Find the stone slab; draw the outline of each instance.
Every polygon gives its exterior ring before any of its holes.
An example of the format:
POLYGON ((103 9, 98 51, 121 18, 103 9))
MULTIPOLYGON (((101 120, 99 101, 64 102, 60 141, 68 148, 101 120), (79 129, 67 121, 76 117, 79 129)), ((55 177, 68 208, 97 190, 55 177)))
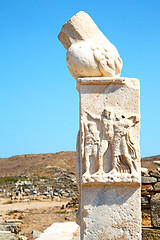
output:
POLYGON ((74 222, 66 222, 62 223, 54 223, 41 234, 40 235, 36 240, 70 240, 74 239, 74 234, 77 230, 78 229, 78 225, 74 222))

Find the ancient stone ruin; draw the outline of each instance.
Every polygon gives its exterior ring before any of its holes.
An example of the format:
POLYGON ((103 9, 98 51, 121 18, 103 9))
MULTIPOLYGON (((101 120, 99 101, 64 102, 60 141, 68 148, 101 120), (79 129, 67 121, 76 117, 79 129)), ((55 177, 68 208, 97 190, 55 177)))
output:
POLYGON ((79 12, 64 24, 58 38, 67 50, 67 55, 66 57, 69 71, 73 77, 77 80, 77 89, 79 93, 80 103, 80 128, 77 140, 77 178, 79 186, 80 198, 80 203, 79 210, 77 214, 77 221, 80 225, 81 229, 81 240, 114 240, 118 239, 131 240, 141 239, 141 222, 140 185, 141 181, 140 170, 139 129, 140 125, 139 94, 139 79, 120 77, 122 65, 122 61, 116 49, 103 34, 98 28, 89 15, 83 12, 79 12))

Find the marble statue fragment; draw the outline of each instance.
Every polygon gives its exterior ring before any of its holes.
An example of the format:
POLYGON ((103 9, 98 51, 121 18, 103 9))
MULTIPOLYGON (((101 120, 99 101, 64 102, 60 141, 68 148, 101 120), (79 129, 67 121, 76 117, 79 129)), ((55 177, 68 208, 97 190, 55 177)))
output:
POLYGON ((140 167, 140 158, 139 139, 140 117, 139 96, 140 92, 139 79, 120 77, 122 66, 122 61, 117 50, 109 41, 98 28, 89 15, 81 11, 71 18, 68 22, 64 24, 58 37, 61 42, 67 50, 67 54, 66 58, 69 71, 73 77, 77 80, 77 89, 79 93, 80 113, 80 128, 77 138, 77 153, 76 172, 77 180, 80 196, 80 202, 76 220, 81 228, 81 240, 116 240, 120 239, 129 240, 141 240, 141 205, 140 200, 141 196, 140 187, 141 180, 140 167))
POLYGON ((119 55, 117 50, 114 46, 104 35, 98 28, 94 22, 86 12, 80 11, 68 21, 64 24, 58 37, 62 44, 63 44, 67 51, 66 59, 67 61, 69 71, 76 80, 81 77, 94 77, 103 76, 105 77, 120 76, 122 65, 122 61, 119 55))

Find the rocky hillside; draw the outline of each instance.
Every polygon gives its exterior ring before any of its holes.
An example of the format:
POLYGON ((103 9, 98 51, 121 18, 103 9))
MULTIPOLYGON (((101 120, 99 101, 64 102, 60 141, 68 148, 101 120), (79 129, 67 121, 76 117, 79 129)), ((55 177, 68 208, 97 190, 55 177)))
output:
POLYGON ((18 177, 26 177, 26 176, 30 178, 35 177, 41 177, 54 178, 57 171, 56 172, 55 166, 61 168, 63 171, 63 169, 69 173, 71 173, 75 174, 76 156, 76 152, 67 151, 67 152, 52 153, 42 154, 31 154, 15 156, 8 158, 0 158, 0 178, 5 177, 17 176, 18 177))
MULTIPOLYGON (((62 169, 63 169, 69 173, 71 173, 75 174, 76 158, 76 152, 70 151, 65 151, 63 152, 56 153, 38 154, 31 154, 15 156, 8 158, 0 158, 0 178, 5 177, 17 176, 22 177, 26 176, 30 178, 37 176, 40 177, 54 178, 54 174, 56 173, 55 169, 55 165, 56 166, 62 169)), ((142 167, 145 167, 149 169, 149 170, 158 168, 157 167, 157 165, 153 163, 155 162, 153 161, 160 161, 160 155, 155 156, 143 158, 142 159, 142 167)))
POLYGON ((160 155, 155 155, 157 156, 154 156, 142 158, 141 162, 141 166, 147 168, 149 169, 147 170, 152 170, 157 168, 159 166, 153 162, 158 161, 160 161, 160 155))

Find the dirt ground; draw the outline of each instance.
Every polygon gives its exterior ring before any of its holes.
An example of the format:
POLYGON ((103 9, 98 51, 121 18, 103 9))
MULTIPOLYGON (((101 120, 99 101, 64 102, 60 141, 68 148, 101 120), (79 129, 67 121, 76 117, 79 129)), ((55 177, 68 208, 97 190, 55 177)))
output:
MULTIPOLYGON (((77 207, 74 207, 70 208, 66 207, 66 204, 71 201, 71 199, 56 201, 43 201, 17 202, 11 203, 10 199, 0 199, 0 217, 5 221, 13 221, 13 219, 16 221, 20 221, 21 230, 20 234, 26 236, 29 240, 33 240, 32 233, 33 230, 37 230, 41 232, 45 231, 44 230, 55 222, 75 221, 76 215, 77 207)), ((142 212, 142 226, 149 227, 151 226, 151 219, 150 212, 149 213, 148 210, 142 212)))
POLYGON ((5 199, 6 200, 2 199, 0 203, 0 215, 4 221, 16 220, 22 222, 21 227, 21 235, 24 235, 28 237, 28 240, 33 240, 32 236, 32 232, 33 230, 37 230, 41 232, 55 222, 74 221, 75 221, 76 209, 74 208, 65 208, 65 207, 68 202, 69 201, 49 201, 41 202, 37 201, 27 202, 22 202, 10 203, 10 201, 5 199))
MULTIPOLYGON (((39 230, 37 231, 43 232, 44 230, 55 222, 75 221, 77 208, 76 207, 68 208, 66 206, 67 203, 71 201, 71 199, 56 201, 46 201, 42 202, 42 201, 19 202, 17 202, 11 203, 9 199, 0 199, 0 216, 1 216, 3 220, 8 221, 13 220, 22 222, 21 223, 21 231, 20 233, 28 238, 28 240, 33 240, 32 233, 33 230, 39 230)), ((149 212, 147 211, 143 211, 142 214, 142 226, 149 227, 151 226, 151 217, 149 212)))

